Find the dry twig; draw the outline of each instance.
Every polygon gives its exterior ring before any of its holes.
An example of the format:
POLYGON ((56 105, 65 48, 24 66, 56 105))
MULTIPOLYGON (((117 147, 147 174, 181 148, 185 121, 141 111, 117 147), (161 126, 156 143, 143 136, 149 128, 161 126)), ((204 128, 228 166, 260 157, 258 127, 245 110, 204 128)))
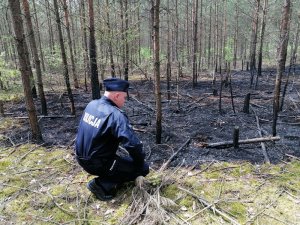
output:
POLYGON ((202 198, 198 196, 192 192, 184 188, 180 187, 179 188, 179 189, 189 194, 197 199, 198 201, 206 206, 210 206, 208 207, 210 208, 215 212, 221 216, 228 221, 229 221, 233 224, 236 225, 240 225, 240 223, 239 223, 235 220, 225 213, 223 212, 215 206, 214 205, 214 204, 209 203, 205 200, 202 198))

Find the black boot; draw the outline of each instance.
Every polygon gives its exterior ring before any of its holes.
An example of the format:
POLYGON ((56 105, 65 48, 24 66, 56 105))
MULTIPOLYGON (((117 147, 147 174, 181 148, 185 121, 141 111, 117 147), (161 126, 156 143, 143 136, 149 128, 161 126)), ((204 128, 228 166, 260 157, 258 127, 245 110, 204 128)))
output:
POLYGON ((90 183, 87 184, 87 188, 96 196, 96 198, 102 201, 108 201, 114 198, 114 195, 110 194, 106 194, 102 187, 96 184, 95 179, 92 180, 88 182, 90 183))

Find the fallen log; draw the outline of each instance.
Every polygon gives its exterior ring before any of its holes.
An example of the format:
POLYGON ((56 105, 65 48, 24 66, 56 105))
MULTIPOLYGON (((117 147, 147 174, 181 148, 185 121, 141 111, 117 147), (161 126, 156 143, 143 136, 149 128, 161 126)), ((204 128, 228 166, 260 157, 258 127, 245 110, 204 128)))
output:
MULTIPOLYGON (((262 141, 261 143, 262 150, 265 160, 265 162, 268 164, 270 164, 270 160, 268 156, 265 144, 262 141)), ((264 137, 262 135, 262 130, 259 123, 259 118, 256 113, 254 109, 251 106, 251 108, 255 115, 257 125, 258 131, 260 137, 264 137)))
MULTIPOLYGON (((39 118, 54 118, 52 119, 57 118, 74 118, 77 116, 73 115, 51 115, 47 116, 43 115, 36 116, 39 118)), ((17 116, 13 118, 17 119, 27 119, 30 117, 26 116, 17 116)))
MULTIPOLYGON (((278 136, 272 137, 274 136, 270 136, 268 137, 264 137, 249 139, 243 140, 239 140, 238 142, 239 146, 241 144, 247 144, 261 142, 276 141, 280 140, 280 137, 278 136)), ((214 148, 219 147, 228 148, 233 146, 233 141, 223 141, 225 142, 208 143, 204 143, 203 146, 209 148, 214 148)))

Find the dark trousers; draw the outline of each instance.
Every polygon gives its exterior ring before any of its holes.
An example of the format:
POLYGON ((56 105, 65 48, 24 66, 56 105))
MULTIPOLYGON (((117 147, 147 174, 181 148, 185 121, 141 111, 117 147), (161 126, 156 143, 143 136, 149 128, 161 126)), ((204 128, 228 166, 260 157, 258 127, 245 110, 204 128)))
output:
POLYGON ((146 162, 141 166, 136 166, 133 161, 131 157, 124 157, 116 156, 114 160, 104 161, 106 160, 94 162, 92 159, 87 161, 77 158, 77 160, 82 167, 89 173, 93 175, 97 175, 99 177, 95 178, 96 184, 101 186, 108 194, 112 193, 116 190, 118 186, 126 182, 133 181, 139 176, 146 176, 149 172, 149 166, 146 162))

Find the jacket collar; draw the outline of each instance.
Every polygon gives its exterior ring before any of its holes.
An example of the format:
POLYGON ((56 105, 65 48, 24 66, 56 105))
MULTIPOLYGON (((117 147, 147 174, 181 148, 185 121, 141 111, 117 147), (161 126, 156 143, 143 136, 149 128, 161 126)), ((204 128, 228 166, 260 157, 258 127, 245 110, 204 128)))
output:
POLYGON ((112 100, 105 96, 102 96, 101 99, 102 101, 113 106, 117 107, 118 109, 118 107, 112 100))

